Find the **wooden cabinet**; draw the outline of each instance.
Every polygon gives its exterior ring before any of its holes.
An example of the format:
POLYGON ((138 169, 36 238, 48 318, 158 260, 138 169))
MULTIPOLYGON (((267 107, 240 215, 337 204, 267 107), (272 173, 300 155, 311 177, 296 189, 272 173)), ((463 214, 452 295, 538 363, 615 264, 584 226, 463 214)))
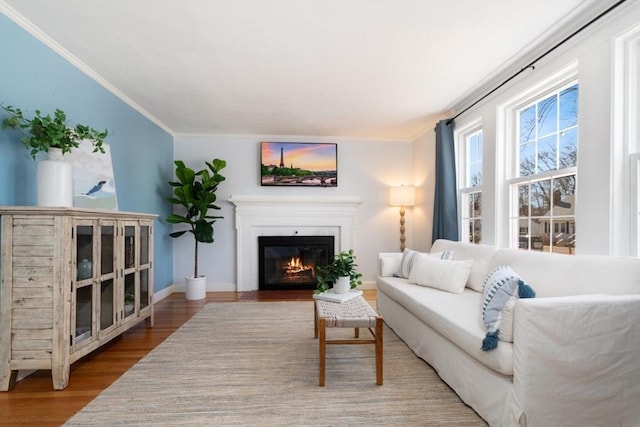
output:
POLYGON ((51 369, 54 389, 63 389, 68 385, 70 364, 84 356, 143 320, 149 327, 153 325, 153 220, 157 215, 69 208, 15 207, 0 207, 1 230, 0 287, 0 390, 9 390, 15 383, 19 370, 51 369))

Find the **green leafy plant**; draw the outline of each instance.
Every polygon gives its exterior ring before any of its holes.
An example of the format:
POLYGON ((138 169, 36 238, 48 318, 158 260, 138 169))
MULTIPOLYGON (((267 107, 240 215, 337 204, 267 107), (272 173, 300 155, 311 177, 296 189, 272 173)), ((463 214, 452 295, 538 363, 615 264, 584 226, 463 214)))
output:
POLYGON ((173 162, 176 166, 175 174, 178 180, 168 182, 173 189, 173 197, 166 199, 173 204, 182 206, 185 212, 181 215, 174 213, 167 216, 167 222, 174 224, 187 224, 188 229, 170 233, 170 237, 177 238, 188 232, 194 236, 195 243, 194 256, 194 278, 198 278, 198 243, 214 243, 214 230, 213 225, 217 219, 224 218, 220 216, 209 215, 209 209, 220 210, 219 206, 215 205, 216 199, 216 192, 219 184, 227 178, 218 173, 226 166, 226 161, 214 158, 212 162, 205 162, 207 167, 197 172, 186 166, 183 161, 177 160, 173 162))
POLYGON ((321 293, 327 291, 332 283, 334 283, 340 277, 349 277, 350 281, 350 288, 354 289, 363 282, 359 279, 363 276, 357 270, 356 258, 352 249, 348 251, 343 251, 336 255, 332 261, 332 262, 327 265, 317 267, 317 288, 315 293, 321 293))
POLYGON ((43 116, 39 110, 35 110, 34 118, 26 118, 20 109, 10 106, 0 106, 3 110, 10 114, 2 121, 2 128, 20 129, 27 134, 20 140, 29 151, 33 159, 40 152, 48 152, 50 148, 59 148, 64 153, 70 152, 72 148, 77 148, 82 140, 89 140, 93 142, 94 152, 105 153, 103 143, 108 134, 108 130, 102 132, 85 125, 77 124, 72 128, 67 121, 66 114, 60 109, 55 110, 53 117, 49 114, 43 116))

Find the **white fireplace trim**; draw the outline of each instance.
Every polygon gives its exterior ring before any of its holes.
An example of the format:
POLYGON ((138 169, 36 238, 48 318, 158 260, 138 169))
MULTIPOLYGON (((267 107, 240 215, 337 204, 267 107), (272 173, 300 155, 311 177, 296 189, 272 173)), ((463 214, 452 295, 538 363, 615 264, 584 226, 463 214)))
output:
POLYGON ((329 235, 334 236, 336 253, 353 248, 355 240, 356 220, 356 210, 363 200, 354 196, 298 196, 232 195, 229 199, 235 206, 235 222, 237 238, 237 292, 258 290, 258 236, 315 235, 325 236, 329 235))

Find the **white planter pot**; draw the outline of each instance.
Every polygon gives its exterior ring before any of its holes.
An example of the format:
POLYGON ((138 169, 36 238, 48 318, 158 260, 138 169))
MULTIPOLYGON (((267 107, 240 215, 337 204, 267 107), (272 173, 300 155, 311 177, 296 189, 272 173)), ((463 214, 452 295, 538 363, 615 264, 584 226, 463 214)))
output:
POLYGON ((185 280, 185 298, 188 300, 198 300, 206 298, 206 276, 200 276, 196 278, 189 276, 185 280))
POLYGON ((72 164, 62 161, 62 153, 60 149, 50 148, 48 152, 48 158, 37 163, 37 206, 73 207, 73 183, 72 164))
POLYGON ((333 288, 333 292, 339 294, 343 294, 349 292, 350 288, 350 279, 347 275, 343 277, 339 277, 334 284, 333 288))

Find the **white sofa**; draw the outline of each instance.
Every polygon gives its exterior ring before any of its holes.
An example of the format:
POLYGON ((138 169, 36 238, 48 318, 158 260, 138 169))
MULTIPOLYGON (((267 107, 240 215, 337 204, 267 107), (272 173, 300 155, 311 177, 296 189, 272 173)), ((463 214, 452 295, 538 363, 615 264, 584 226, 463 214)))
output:
POLYGON ((402 253, 380 253, 377 284, 377 306, 386 323, 421 358, 428 362, 462 399, 492 426, 640 426, 640 259, 579 255, 572 256, 511 249, 499 249, 492 246, 437 240, 430 252, 453 251, 453 260, 474 260, 466 286, 459 294, 410 283, 408 279, 391 276, 400 268, 402 253), (483 283, 489 273, 500 265, 508 265, 536 291, 536 298, 515 300, 512 311, 502 313, 501 331, 512 327, 513 342, 499 341, 497 348, 490 351, 481 351, 482 341, 487 331, 482 321, 483 283))

